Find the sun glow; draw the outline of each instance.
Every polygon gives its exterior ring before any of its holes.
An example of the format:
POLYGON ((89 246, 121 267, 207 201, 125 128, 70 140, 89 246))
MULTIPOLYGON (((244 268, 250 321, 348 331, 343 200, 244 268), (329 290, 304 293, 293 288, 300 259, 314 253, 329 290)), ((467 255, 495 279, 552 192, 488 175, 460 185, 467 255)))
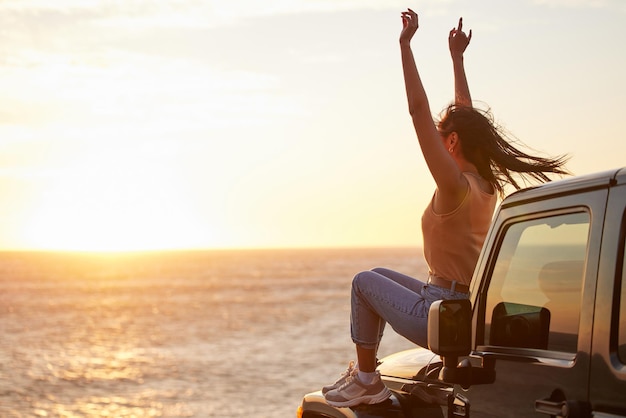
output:
POLYGON ((199 244, 203 235, 204 241, 220 243, 216 231, 203 230, 203 222, 195 218, 193 210, 188 207, 190 200, 183 182, 178 178, 175 163, 165 167, 160 159, 152 162, 144 154, 143 161, 135 161, 142 156, 127 150, 121 157, 115 146, 107 152, 100 147, 90 159, 84 156, 76 165, 67 168, 50 179, 39 196, 30 215, 25 239, 30 247, 42 249, 96 251, 113 251, 188 248, 199 244))
MULTIPOLYGON (((273 2, 210 0, 143 1, 65 0, 0 0, 2 39, 0 58, 0 250, 31 249, 98 251, 210 248, 334 246, 411 246, 421 243, 419 216, 431 196, 435 184, 423 161, 407 109, 397 45, 402 4, 394 0, 282 0, 273 2)), ((623 165, 620 149, 614 129, 626 87, 621 74, 626 55, 606 48, 621 30, 623 9, 617 0, 597 5, 551 1, 516 3, 513 26, 544 40, 539 49, 526 47, 527 37, 501 23, 499 1, 481 0, 468 9, 457 1, 424 3, 420 11, 425 23, 415 40, 420 52, 420 68, 434 113, 450 101, 453 87, 447 43, 448 31, 461 15, 476 35, 469 48, 466 66, 474 99, 487 104, 516 137, 550 155, 572 155, 569 171, 580 174, 623 165), (579 100, 564 104, 562 98, 583 79, 579 100), (555 46, 576 46, 577 53, 554 54, 555 46), (515 62, 492 60, 498 54, 510 54, 515 62), (571 119, 594 121, 571 129, 571 119), (572 21, 587 29, 571 34, 572 21), (550 124, 536 118, 535 114, 550 114, 550 124), (484 72, 484 63, 493 61, 494 67, 484 72), (603 77, 590 77, 600 67, 603 77)))
POLYGON ((0 83, 10 97, 19 97, 5 115, 8 123, 0 124, 4 160, 0 174, 0 187, 4 178, 18 178, 29 185, 31 201, 20 210, 19 242, 12 245, 17 248, 83 251, 133 251, 140 250, 206 248, 240 245, 224 219, 229 215, 228 195, 233 186, 229 183, 255 169, 255 160, 265 153, 266 145, 250 132, 297 107, 265 94, 276 86, 273 78, 250 71, 226 72, 207 67, 192 57, 173 57, 104 50, 90 54, 74 53, 66 55, 25 50, 16 54, 25 68, 4 70, 0 83), (246 160, 244 169, 233 163, 246 160), (255 139, 251 144, 241 145, 249 138, 255 139), (38 105, 24 106, 23 101, 38 105))

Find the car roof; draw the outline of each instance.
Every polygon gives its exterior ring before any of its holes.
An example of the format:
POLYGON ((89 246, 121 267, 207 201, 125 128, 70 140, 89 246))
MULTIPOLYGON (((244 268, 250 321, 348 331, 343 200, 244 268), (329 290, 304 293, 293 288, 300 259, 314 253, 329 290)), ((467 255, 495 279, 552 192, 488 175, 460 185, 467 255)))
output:
POLYGON ((566 194, 607 187, 619 184, 626 184, 626 167, 624 167, 595 173, 566 178, 559 180, 545 183, 538 186, 522 189, 514 192, 506 197, 502 203, 502 207, 516 205, 529 200, 539 200, 561 194, 566 194))

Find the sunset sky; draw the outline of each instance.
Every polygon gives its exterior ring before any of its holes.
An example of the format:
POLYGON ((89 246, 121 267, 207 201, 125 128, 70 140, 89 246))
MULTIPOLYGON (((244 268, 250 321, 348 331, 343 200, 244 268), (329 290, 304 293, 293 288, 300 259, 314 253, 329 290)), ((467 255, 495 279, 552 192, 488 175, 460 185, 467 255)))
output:
POLYGON ((452 69, 447 46, 447 34, 461 15, 474 36, 464 59, 473 99, 491 107, 497 120, 528 145, 549 155, 571 154, 569 169, 578 175, 626 165, 623 127, 626 92, 626 47, 622 46, 626 4, 623 0, 429 0, 414 2, 387 0, 0 0, 0 249, 120 250, 237 247, 420 246, 420 217, 435 187, 420 153, 406 105, 399 54, 400 12, 410 6, 420 14, 420 27, 412 44, 433 112, 438 112, 453 99, 452 69))

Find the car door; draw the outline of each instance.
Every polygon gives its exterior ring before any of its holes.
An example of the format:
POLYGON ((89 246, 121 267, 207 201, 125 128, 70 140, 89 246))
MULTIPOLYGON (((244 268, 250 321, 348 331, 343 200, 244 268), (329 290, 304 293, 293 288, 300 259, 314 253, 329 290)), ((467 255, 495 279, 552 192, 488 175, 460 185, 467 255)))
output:
POLYGON ((490 237, 491 253, 482 255, 478 270, 484 277, 474 277, 481 283, 474 298, 474 350, 469 358, 474 366, 495 367, 496 375, 494 384, 475 385, 468 388, 456 387, 457 401, 463 403, 457 416, 490 417, 584 416, 588 401, 591 333, 598 254, 602 232, 602 220, 606 205, 607 185, 591 190, 503 207, 490 237))
POLYGON ((626 417, 626 171, 622 170, 621 174, 616 177, 615 185, 610 189, 598 277, 597 299, 593 333, 590 386, 590 403, 595 417, 626 417))

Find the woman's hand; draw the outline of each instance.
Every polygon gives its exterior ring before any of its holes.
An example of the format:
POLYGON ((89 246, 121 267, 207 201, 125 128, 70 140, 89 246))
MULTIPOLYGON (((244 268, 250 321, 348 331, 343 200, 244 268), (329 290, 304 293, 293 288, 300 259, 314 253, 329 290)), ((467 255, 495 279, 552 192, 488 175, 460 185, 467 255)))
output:
POLYGON ((402 12, 401 16, 402 20, 403 28, 401 32, 400 39, 400 44, 409 44, 413 36, 417 30, 419 26, 418 21, 418 14, 409 8, 407 11, 402 12))
POLYGON ((465 34, 462 29, 463 25, 462 16, 459 20, 457 28, 454 28, 450 31, 448 40, 450 52, 453 58, 460 56, 462 57, 465 50, 469 44, 472 36, 472 31, 470 30, 468 35, 465 34))

